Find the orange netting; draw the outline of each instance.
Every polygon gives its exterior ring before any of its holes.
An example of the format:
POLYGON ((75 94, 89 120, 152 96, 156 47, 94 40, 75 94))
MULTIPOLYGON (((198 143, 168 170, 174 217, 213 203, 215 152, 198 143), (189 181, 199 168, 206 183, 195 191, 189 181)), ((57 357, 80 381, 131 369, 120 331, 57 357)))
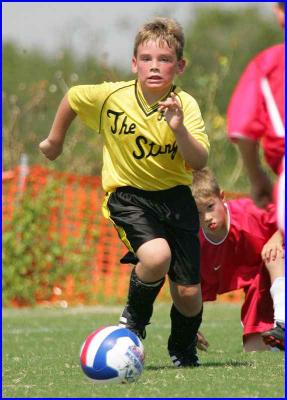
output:
MULTIPOLYGON (((131 267, 127 265, 121 265, 119 261, 127 250, 119 239, 116 231, 110 222, 102 216, 101 207, 104 195, 101 186, 101 181, 99 177, 81 176, 59 172, 39 166, 32 166, 24 181, 18 168, 13 171, 4 172, 2 176, 2 188, 3 192, 2 201, 3 224, 4 230, 8 221, 12 219, 18 198, 29 185, 35 197, 45 187, 49 177, 60 182, 59 205, 52 211, 50 219, 50 230, 58 233, 64 245, 72 235, 76 239, 80 233, 84 223, 89 232, 96 233, 96 240, 93 241, 92 233, 87 235, 85 240, 91 243, 92 249, 90 260, 93 299, 97 302, 123 302, 126 298, 131 267)), ((74 287, 75 283, 73 276, 67 276, 63 290, 61 290, 61 283, 58 284, 48 301, 59 301, 64 300, 70 303, 82 302, 86 295, 78 293, 75 300, 74 287)), ((236 301, 242 301, 242 290, 219 296, 219 300, 236 301)), ((159 296, 160 300, 169 298, 168 285, 164 285, 159 296)), ((230 197, 236 197, 235 193, 230 197)))

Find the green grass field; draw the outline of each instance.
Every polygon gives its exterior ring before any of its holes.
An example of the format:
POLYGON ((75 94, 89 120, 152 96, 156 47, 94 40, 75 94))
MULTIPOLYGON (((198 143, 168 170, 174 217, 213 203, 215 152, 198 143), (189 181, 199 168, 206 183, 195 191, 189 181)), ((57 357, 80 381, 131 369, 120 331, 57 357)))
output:
POLYGON ((144 342, 146 355, 144 371, 138 382, 131 384, 96 384, 84 376, 79 364, 79 353, 81 345, 87 335, 101 325, 115 325, 122 307, 89 307, 65 309, 38 309, 3 310, 3 358, 2 362, 3 378, 2 396, 14 398, 64 398, 121 398, 128 397, 145 398, 152 397, 159 398, 163 397, 174 398, 184 397, 191 398, 239 398, 277 398, 284 397, 284 352, 243 353, 241 341, 240 306, 236 304, 205 304, 205 318, 201 329, 211 344, 208 353, 199 352, 202 366, 198 368, 177 369, 172 366, 166 351, 166 344, 169 333, 169 305, 165 304, 156 305, 151 325, 147 328, 147 337, 144 342))

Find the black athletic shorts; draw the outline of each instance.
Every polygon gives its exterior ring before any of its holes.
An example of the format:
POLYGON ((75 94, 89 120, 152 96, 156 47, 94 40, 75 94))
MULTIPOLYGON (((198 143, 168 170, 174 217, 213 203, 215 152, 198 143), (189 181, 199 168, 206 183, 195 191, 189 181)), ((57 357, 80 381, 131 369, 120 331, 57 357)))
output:
POLYGON ((131 252, 135 253, 141 245, 155 238, 162 238, 166 239, 170 246, 172 257, 170 268, 168 274, 172 281, 183 285, 196 284, 200 282, 199 272, 200 254, 200 249, 198 236, 199 224, 199 220, 197 208, 190 189, 188 186, 181 185, 170 189, 157 191, 146 191, 131 187, 125 187, 117 188, 115 192, 107 194, 106 201, 106 206, 109 217, 115 225, 121 239, 131 252))

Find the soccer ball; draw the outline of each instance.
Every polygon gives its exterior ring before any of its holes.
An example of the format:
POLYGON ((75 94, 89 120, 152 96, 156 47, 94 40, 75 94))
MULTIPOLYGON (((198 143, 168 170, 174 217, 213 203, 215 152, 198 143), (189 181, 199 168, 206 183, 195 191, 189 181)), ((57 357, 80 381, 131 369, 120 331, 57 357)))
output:
POLYGON ((101 327, 88 336, 82 346, 80 353, 80 360, 82 369, 87 376, 98 383, 107 383, 111 382, 128 383, 136 381, 139 377, 143 369, 144 359, 144 348, 139 338, 132 332, 126 328, 118 326, 109 326, 107 327, 101 327))

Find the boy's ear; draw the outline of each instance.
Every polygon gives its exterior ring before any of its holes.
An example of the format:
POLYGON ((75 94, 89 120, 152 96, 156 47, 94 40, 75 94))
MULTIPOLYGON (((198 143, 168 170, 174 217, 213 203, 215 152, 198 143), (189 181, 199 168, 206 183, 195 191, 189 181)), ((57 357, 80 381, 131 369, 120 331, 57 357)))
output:
POLYGON ((133 56, 131 64, 131 69, 133 73, 137 73, 138 72, 137 69, 137 61, 135 56, 133 56))
POLYGON ((177 74, 180 75, 184 72, 186 65, 186 60, 184 59, 180 59, 177 63, 177 74))
POLYGON ((220 192, 220 199, 223 201, 225 201, 225 194, 223 190, 220 192))

